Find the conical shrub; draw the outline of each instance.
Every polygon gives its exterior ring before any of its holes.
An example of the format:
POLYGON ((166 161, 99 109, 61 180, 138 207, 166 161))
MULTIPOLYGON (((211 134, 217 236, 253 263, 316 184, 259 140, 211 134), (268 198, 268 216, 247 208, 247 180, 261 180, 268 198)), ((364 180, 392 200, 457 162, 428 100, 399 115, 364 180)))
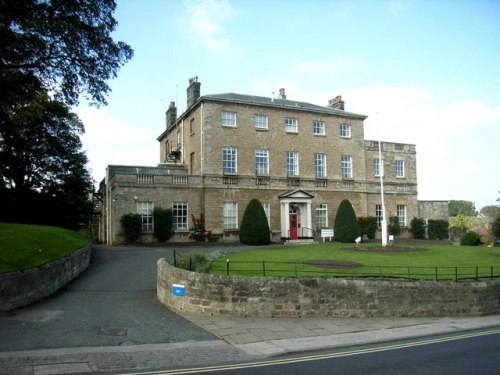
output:
POLYGON ((240 242, 249 245, 265 245, 270 243, 270 231, 268 221, 263 207, 258 199, 254 198, 248 203, 243 216, 239 234, 240 238, 240 242))
POLYGON ((358 236, 359 238, 360 232, 355 213, 353 208, 349 200, 345 199, 340 204, 336 214, 334 228, 334 239, 339 242, 348 243, 353 243, 358 236))

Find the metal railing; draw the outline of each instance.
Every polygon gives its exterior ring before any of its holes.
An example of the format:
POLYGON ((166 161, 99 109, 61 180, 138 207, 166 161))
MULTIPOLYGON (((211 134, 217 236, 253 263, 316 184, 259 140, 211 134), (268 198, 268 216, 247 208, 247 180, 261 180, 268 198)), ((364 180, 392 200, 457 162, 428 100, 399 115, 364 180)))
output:
POLYGON ((469 279, 491 279, 500 277, 500 266, 361 266, 357 265, 345 266, 335 266, 326 261, 322 264, 311 265, 304 262, 256 261, 232 261, 228 259, 224 261, 212 261, 210 274, 228 275, 280 277, 319 277, 364 278, 397 278, 411 280, 432 280, 439 281, 450 280, 455 281, 469 279))

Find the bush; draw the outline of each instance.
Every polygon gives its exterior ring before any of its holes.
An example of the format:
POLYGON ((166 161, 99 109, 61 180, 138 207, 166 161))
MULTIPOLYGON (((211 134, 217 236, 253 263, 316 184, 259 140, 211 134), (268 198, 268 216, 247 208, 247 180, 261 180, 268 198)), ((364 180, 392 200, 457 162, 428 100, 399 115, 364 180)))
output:
POLYGON ((254 198, 248 204, 243 215, 242 221, 239 234, 240 242, 249 245, 265 245, 270 243, 270 230, 267 218, 263 207, 258 199, 254 198))
POLYGON ((135 242, 139 238, 142 231, 142 219, 139 214, 135 214, 129 213, 131 214, 125 214, 120 218, 120 222, 122 230, 122 233, 125 238, 126 242, 135 242))
POLYGON ((425 219, 421 218, 414 217, 411 221, 410 224, 410 229, 413 234, 414 239, 425 239, 426 225, 425 219))
POLYGON ((401 230, 399 219, 397 216, 391 216, 389 219, 388 227, 388 231, 390 235, 392 235, 396 236, 400 234, 401 230))
POLYGON ((153 213, 154 227, 154 236, 159 242, 163 242, 168 240, 172 235, 173 224, 172 209, 166 209, 158 207, 154 209, 153 213))
POLYGON ((192 253, 180 256, 177 256, 170 261, 175 267, 183 269, 200 273, 208 273, 210 270, 212 262, 226 255, 229 252, 219 249, 206 255, 201 253, 192 253))
POLYGON ((463 246, 477 246, 481 244, 481 239, 479 234, 473 231, 467 231, 462 237, 459 243, 463 246))
POLYGON ((428 235, 429 239, 437 239, 441 240, 450 238, 449 237, 449 225, 448 221, 444 220, 428 220, 428 235))
POLYGON ((353 208, 349 200, 345 199, 340 204, 336 214, 334 228, 334 237, 336 241, 344 243, 350 243, 354 242, 356 238, 360 236, 360 230, 357 222, 355 213, 353 208))
POLYGON ((358 220, 358 224, 362 235, 366 235, 368 239, 375 239, 376 232, 377 228, 377 222, 376 217, 370 216, 368 217, 359 217, 358 220))
POLYGON ((205 222, 204 215, 202 212, 197 219, 194 214, 191 215, 193 224, 193 226, 190 230, 190 238, 195 240, 196 241, 205 241, 205 233, 206 235, 205 226, 205 222))

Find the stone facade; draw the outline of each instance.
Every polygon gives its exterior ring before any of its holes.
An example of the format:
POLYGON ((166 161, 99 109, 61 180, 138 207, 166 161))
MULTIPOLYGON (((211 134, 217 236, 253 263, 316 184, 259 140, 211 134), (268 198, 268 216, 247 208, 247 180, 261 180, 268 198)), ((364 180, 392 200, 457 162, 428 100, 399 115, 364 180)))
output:
POLYGON ((176 311, 208 315, 221 315, 245 317, 378 317, 472 316, 500 314, 500 279, 474 281, 409 281, 405 280, 351 279, 312 277, 283 278, 223 276, 197 273, 175 268, 167 263, 166 259, 160 259, 158 263, 157 296, 161 303, 176 311), (184 297, 174 294, 172 288, 174 284, 184 286, 184 297))
POLYGON ((428 220, 449 220, 449 210, 448 206, 450 201, 418 201, 418 217, 422 218, 426 218, 428 220))
MULTIPOLYGON (((374 160, 378 158, 378 142, 364 140, 364 122, 366 116, 345 111, 343 102, 340 97, 331 100, 329 106, 321 106, 287 99, 283 88, 278 98, 268 98, 234 94, 200 96, 200 83, 195 77, 188 88, 188 109, 177 119, 175 106, 172 102, 167 112, 166 129, 157 139, 160 145, 160 163, 157 167, 109 166, 100 191, 103 202, 100 226, 100 240, 109 244, 122 242, 119 221, 121 215, 152 207, 172 208, 174 204, 184 205, 186 218, 176 219, 183 224, 175 229, 174 241, 187 240, 189 229, 192 225, 191 215, 205 215, 205 229, 221 235, 221 241, 238 241, 238 228, 248 201, 257 197, 263 204, 268 215, 272 241, 287 241, 302 238, 317 238, 321 227, 333 227, 336 210, 343 199, 350 199, 357 216, 380 216, 380 180, 376 173, 374 160), (257 153, 261 154, 261 166, 257 168, 257 153)), ((412 217, 418 215, 417 196, 416 153, 414 145, 382 142, 382 157, 385 169, 384 186, 387 216, 399 216, 403 226, 408 226, 412 217)), ((153 241, 151 226, 144 231, 143 241, 153 241)))

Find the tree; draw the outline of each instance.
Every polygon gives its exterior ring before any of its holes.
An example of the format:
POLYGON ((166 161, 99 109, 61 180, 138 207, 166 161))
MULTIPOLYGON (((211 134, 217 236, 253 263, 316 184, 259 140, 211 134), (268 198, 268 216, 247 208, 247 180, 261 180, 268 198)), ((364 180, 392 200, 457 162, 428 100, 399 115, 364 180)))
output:
POLYGON ((394 235, 396 236, 400 234, 401 230, 399 219, 397 216, 391 216, 389 219, 388 227, 388 231, 390 235, 394 235))
POLYGON ((118 69, 133 57, 133 50, 126 43, 113 41, 111 35, 118 23, 113 16, 116 7, 115 0, 74 0, 70 1, 22 0, 18 1, 0 0, 0 75, 5 76, 31 76, 39 80, 41 89, 55 94, 55 98, 63 101, 69 105, 77 104, 81 94, 85 94, 90 101, 97 104, 106 104, 105 96, 111 91, 106 81, 116 77, 118 69))
POLYGON ((356 238, 360 236, 360 231, 354 210, 349 200, 344 199, 340 204, 336 214, 334 228, 334 237, 336 241, 346 243, 353 243, 356 238))
POLYGON ((494 237, 498 239, 499 237, 500 239, 500 214, 498 214, 494 220, 492 224, 491 232, 494 237))
POLYGON ((142 220, 141 215, 137 214, 130 213, 124 215, 120 218, 120 222, 122 230, 122 234, 125 238, 126 242, 135 242, 140 237, 142 230, 142 220))
POLYGON ((358 224, 361 233, 367 235, 368 239, 375 239, 375 237, 377 229, 377 222, 376 217, 370 216, 368 217, 358 217, 358 224))
POLYGON ((410 223, 410 229, 415 239, 423 239, 425 238, 426 228, 426 224, 425 219, 421 218, 413 217, 413 218, 410 223))
POLYGON ((499 206, 491 205, 487 205, 489 206, 485 206, 480 209, 480 214, 491 219, 491 220, 495 219, 496 216, 500 214, 500 208, 499 206))
POLYGON ((450 217, 454 217, 461 214, 467 216, 475 216, 477 215, 477 211, 476 211, 474 202, 470 201, 462 200, 450 200, 448 205, 449 211, 449 215, 450 217))
POLYGON ((166 209, 159 207, 155 207, 153 211, 154 231, 154 236, 159 242, 163 242, 167 240, 172 236, 173 222, 172 209, 166 209))
POLYGON ((65 104, 50 98, 38 85, 36 80, 28 76, 19 77, 25 84, 21 85, 9 80, 0 81, 5 84, 0 95, 0 167, 0 197, 3 203, 3 209, 0 215, 3 220, 60 225, 71 228, 77 228, 82 224, 87 223, 91 213, 92 178, 86 168, 87 158, 81 147, 80 135, 84 132, 83 125, 79 119, 65 104))
POLYGON ((242 221, 239 234, 240 240, 243 243, 249 245, 265 245, 270 243, 270 230, 267 218, 263 207, 259 199, 253 198, 248 204, 243 215, 242 221))

